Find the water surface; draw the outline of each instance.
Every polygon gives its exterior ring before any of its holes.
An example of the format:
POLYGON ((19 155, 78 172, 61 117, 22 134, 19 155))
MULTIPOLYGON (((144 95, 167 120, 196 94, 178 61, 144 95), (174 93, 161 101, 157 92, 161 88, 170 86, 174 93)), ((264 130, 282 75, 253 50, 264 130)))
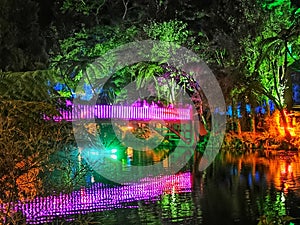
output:
MULTIPOLYGON (((69 194, 60 194, 36 199, 33 203, 21 204, 17 207, 27 218, 27 223, 39 223, 56 220, 64 220, 71 221, 79 217, 89 216, 95 222, 111 225, 128 224, 151 224, 155 225, 174 224, 199 224, 212 225, 216 224, 229 225, 235 224, 252 225, 258 224, 258 218, 263 215, 272 216, 279 216, 288 215, 294 217, 300 217, 300 158, 298 152, 273 151, 275 152, 256 152, 240 154, 226 152, 220 153, 209 167, 204 171, 198 171, 198 165, 191 160, 182 170, 173 175, 166 175, 146 177, 136 182, 125 185, 118 185, 108 182, 93 172, 89 173, 85 178, 85 183, 69 194)), ((130 149, 120 149, 111 151, 112 160, 120 160, 124 166, 124 170, 130 171, 130 166, 147 164, 163 160, 166 168, 172 163, 168 161, 167 155, 173 152, 167 149, 158 151, 148 150, 141 154, 130 149)), ((300 220, 295 219, 291 224, 300 224, 300 220)), ((83 162, 80 157, 77 166, 83 162)))

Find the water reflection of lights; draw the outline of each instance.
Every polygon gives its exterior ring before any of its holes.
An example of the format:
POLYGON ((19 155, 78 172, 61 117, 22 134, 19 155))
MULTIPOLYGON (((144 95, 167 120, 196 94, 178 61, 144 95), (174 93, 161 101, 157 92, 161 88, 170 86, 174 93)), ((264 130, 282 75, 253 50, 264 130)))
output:
POLYGON ((282 185, 283 191, 286 192, 291 188, 295 187, 295 181, 293 171, 293 163, 288 161, 281 161, 280 170, 280 181, 282 185))
POLYGON ((296 184, 297 180, 294 176, 298 177, 300 174, 300 158, 297 152, 277 151, 273 151, 271 152, 265 152, 264 155, 256 154, 245 155, 238 157, 232 157, 232 155, 226 155, 226 160, 229 162, 235 162, 236 166, 232 168, 231 174, 240 175, 243 165, 251 166, 252 171, 249 171, 248 175, 247 180, 250 186, 252 186, 254 181, 257 182, 264 178, 269 183, 274 183, 275 187, 279 190, 283 190, 285 193, 289 190, 293 190, 300 194, 298 190, 300 185, 296 184), (259 168, 259 165, 263 165, 267 170, 262 172, 259 168), (264 174, 264 176, 261 175, 264 174))
MULTIPOLYGON (((84 187, 69 194, 61 194, 56 196, 40 197, 37 198, 32 201, 25 203, 20 202, 13 205, 13 211, 21 211, 26 218, 26 222, 29 224, 35 224, 49 222, 56 218, 56 217, 69 219, 76 214, 83 214, 119 208, 127 208, 138 207, 138 204, 134 205, 132 202, 143 200, 151 200, 158 196, 169 193, 174 195, 176 193, 191 192, 191 174, 187 172, 174 175, 165 176, 150 178, 145 178, 138 183, 134 183, 122 186, 110 187, 101 183, 96 183, 89 187, 84 187)), ((6 208, 5 203, 0 206, 0 211, 6 208)))

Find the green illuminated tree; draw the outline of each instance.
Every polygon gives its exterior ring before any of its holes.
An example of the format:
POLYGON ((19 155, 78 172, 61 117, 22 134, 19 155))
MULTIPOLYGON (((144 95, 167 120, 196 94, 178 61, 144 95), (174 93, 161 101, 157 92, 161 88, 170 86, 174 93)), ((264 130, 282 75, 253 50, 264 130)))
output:
MULTIPOLYGON (((58 47, 59 51, 52 58, 51 62, 51 67, 54 68, 64 81, 64 82, 69 88, 65 94, 68 98, 72 96, 72 91, 74 91, 77 86, 79 81, 83 76, 83 74, 87 74, 85 82, 93 87, 99 85, 99 79, 104 77, 100 75, 105 71, 95 71, 95 67, 91 66, 99 57, 111 50, 121 45, 132 41, 138 30, 133 26, 125 29, 120 26, 111 27, 107 26, 96 26, 91 29, 83 29, 79 32, 71 36, 59 41, 58 47)), ((115 63, 108 60, 111 59, 105 59, 107 63, 115 63)))
MULTIPOLYGON (((188 44, 189 32, 185 23, 178 21, 170 21, 161 23, 153 22, 140 28, 133 26, 125 28, 121 26, 116 26, 112 27, 106 26, 97 26, 91 29, 85 29, 63 40, 59 41, 59 52, 52 59, 52 65, 61 76, 69 88, 69 92, 65 95, 71 97, 71 91, 77 87, 78 81, 82 78, 83 74, 87 74, 86 79, 86 83, 90 85, 96 93, 94 88, 105 88, 110 96, 111 101, 118 95, 123 87, 132 81, 136 81, 137 89, 143 87, 151 78, 155 84, 150 85, 154 85, 158 92, 163 92, 168 95, 169 88, 164 89, 158 85, 156 78, 164 71, 159 65, 164 63, 170 56, 162 49, 157 49, 155 45, 152 50, 153 57, 164 58, 162 62, 149 63, 145 62, 138 63, 134 65, 125 67, 120 70, 115 72, 109 80, 104 84, 100 84, 102 78, 112 72, 110 71, 99 71, 103 65, 101 63, 107 63, 107 65, 115 65, 114 59, 105 59, 105 62, 100 62, 95 68, 94 64, 95 60, 109 51, 114 49, 122 45, 143 37, 149 39, 160 40, 168 42, 174 42, 179 45, 188 44)), ((174 102, 174 94, 176 85, 172 85, 170 96, 172 96, 169 102, 174 102)), ((157 59, 153 58, 154 62, 157 59)))
POLYGON ((282 0, 284 1, 276 1, 271 4, 265 4, 263 9, 266 13, 266 17, 260 26, 261 32, 256 38, 252 40, 248 38, 243 40, 244 45, 246 52, 244 59, 247 61, 246 72, 246 85, 253 88, 256 93, 266 96, 266 100, 270 99, 273 101, 280 113, 287 138, 290 138, 290 135, 287 124, 287 120, 285 115, 284 110, 290 108, 292 101, 291 79, 289 71, 289 66, 293 63, 298 60, 299 46, 299 36, 300 34, 299 19, 289 1, 282 0))

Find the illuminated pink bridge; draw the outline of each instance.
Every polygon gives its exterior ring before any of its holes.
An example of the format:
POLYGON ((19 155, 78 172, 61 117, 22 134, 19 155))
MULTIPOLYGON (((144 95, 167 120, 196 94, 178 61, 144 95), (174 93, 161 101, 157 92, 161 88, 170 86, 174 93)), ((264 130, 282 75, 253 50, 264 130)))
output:
MULTIPOLYGON (((101 183, 96 183, 89 187, 85 187, 68 194, 60 194, 55 196, 39 197, 30 202, 24 203, 20 202, 13 205, 12 208, 15 212, 18 211, 22 213, 26 218, 26 224, 36 224, 50 222, 57 218, 69 220, 73 220, 75 215, 80 214, 84 214, 120 208, 138 208, 138 203, 135 201, 148 200, 152 200, 164 194, 186 193, 191 191, 191 172, 185 172, 174 175, 169 175, 150 178, 145 178, 137 183, 113 187, 110 187, 101 183)), ((7 206, 4 204, 0 204, 0 212, 4 210, 7 206)))
POLYGON ((60 120, 71 121, 85 119, 111 119, 134 120, 153 120, 176 121, 187 121, 191 120, 193 115, 191 106, 184 108, 159 107, 147 106, 142 107, 134 106, 108 105, 73 105, 71 110, 60 110, 60 116, 55 116, 52 118, 56 121, 62 121, 60 120))

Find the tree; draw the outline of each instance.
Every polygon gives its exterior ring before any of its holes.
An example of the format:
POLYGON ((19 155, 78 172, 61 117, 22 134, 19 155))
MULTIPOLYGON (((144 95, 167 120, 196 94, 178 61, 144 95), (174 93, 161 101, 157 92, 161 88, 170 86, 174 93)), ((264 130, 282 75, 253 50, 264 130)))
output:
POLYGON ((267 16, 263 23, 261 25, 261 34, 256 36, 256 38, 252 41, 246 38, 243 42, 246 50, 245 60, 247 60, 247 64, 245 73, 248 74, 248 85, 251 87, 255 87, 254 91, 261 95, 265 96, 269 99, 273 101, 280 113, 282 120, 286 136, 289 140, 290 137, 285 110, 291 107, 292 98, 291 79, 290 74, 288 69, 291 64, 298 60, 299 44, 298 39, 299 41, 300 30, 298 18, 295 14, 295 10, 288 1, 275 1, 274 3, 263 6, 267 16))
POLYGON ((137 28, 133 26, 126 29, 121 26, 95 26, 94 28, 88 29, 83 29, 79 32, 62 40, 59 40, 57 53, 51 58, 51 68, 54 68, 68 88, 66 91, 65 96, 72 97, 80 79, 83 77, 83 74, 87 74, 85 83, 92 87, 94 94, 95 90, 93 89, 102 77, 101 73, 96 73, 91 66, 95 61, 97 59, 107 52, 121 45, 129 42, 133 40, 137 33, 137 28), (92 73, 85 73, 90 72, 92 73))
POLYGON ((59 79, 54 71, 48 70, 36 70, 38 71, 16 72, 0 72, 0 95, 2 99, 9 100, 17 100, 30 101, 52 103, 54 105, 58 103, 59 96, 57 92, 53 88, 54 85, 59 79))
POLYGON ((13 206, 17 201, 26 201, 31 200, 38 195, 42 195, 45 188, 51 188, 44 186, 40 176, 42 172, 49 171, 48 159, 51 154, 63 148, 63 146, 68 144, 72 138, 66 126, 59 126, 43 119, 43 114, 48 114, 55 113, 55 110, 51 104, 38 102, 40 103, 17 100, 6 100, 0 99, 0 107, 1 111, 0 118, 0 128, 1 132, 0 137, 0 193, 0 203, 6 203, 4 208, 0 209, 0 224, 22 224, 13 206))
MULTIPOLYGON (((60 41, 59 42, 59 51, 52 59, 52 67, 56 69, 68 87, 68 93, 66 96, 70 97, 77 86, 79 80, 86 74, 86 82, 92 89, 94 93, 99 92, 104 95, 108 95, 115 99, 115 93, 119 94, 121 88, 130 82, 136 80, 137 84, 137 88, 141 88, 149 79, 154 79, 158 72, 163 72, 162 68, 159 68, 159 64, 163 64, 165 62, 151 63, 143 62, 127 67, 115 72, 111 78, 104 84, 100 84, 103 72, 93 71, 98 69, 93 67, 93 62, 110 50, 112 50, 122 45, 141 38, 151 38, 155 40, 174 42, 180 45, 188 43, 190 34, 185 23, 178 21, 170 21, 161 23, 153 22, 140 28, 135 26, 126 27, 118 26, 98 26, 76 33, 72 36, 60 41), (100 91, 99 89, 103 88, 106 90, 100 91), (94 88, 98 88, 97 92, 94 88)), ((155 49, 155 45, 152 51, 154 56, 158 58, 163 57, 165 60, 169 57, 163 49, 155 49)), ((105 59, 112 66, 115 62, 105 59)), ((159 87, 156 80, 156 88, 160 88, 159 87)), ((111 98, 109 102, 114 101, 111 98)))

